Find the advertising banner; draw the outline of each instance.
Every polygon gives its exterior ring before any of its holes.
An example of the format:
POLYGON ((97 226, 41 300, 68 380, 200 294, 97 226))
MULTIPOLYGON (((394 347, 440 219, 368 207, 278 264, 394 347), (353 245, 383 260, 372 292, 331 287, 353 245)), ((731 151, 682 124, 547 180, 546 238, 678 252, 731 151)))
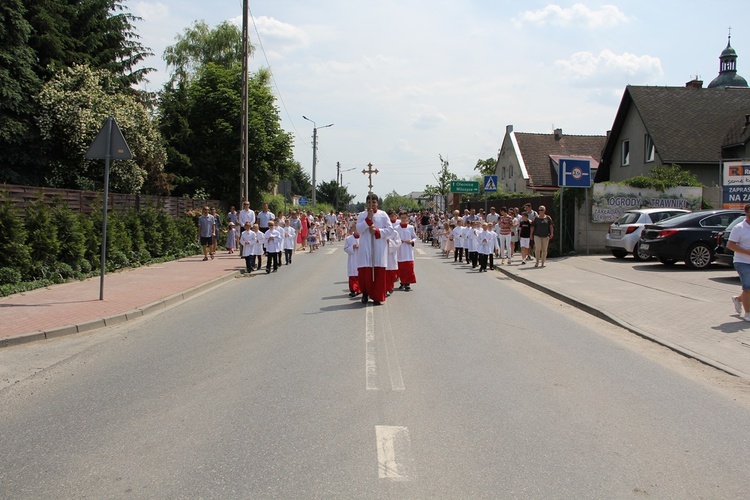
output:
POLYGON ((723 163, 723 208, 728 209, 743 209, 746 204, 750 203, 750 161, 728 161, 723 163))
POLYGON ((595 184, 593 191, 592 214, 592 222, 615 222, 625 211, 643 208, 676 208, 690 210, 697 210, 701 209, 702 187, 683 187, 671 188, 663 192, 658 190, 636 188, 615 184, 595 184))

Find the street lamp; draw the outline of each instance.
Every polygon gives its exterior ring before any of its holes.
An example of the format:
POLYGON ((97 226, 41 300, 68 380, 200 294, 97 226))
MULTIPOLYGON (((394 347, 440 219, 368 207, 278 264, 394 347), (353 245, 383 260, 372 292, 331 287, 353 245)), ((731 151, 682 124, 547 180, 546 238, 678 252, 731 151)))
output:
POLYGON ((316 182, 317 146, 317 132, 318 128, 325 128, 333 126, 332 123, 321 127, 317 127, 315 121, 312 120, 303 115, 303 119, 312 122, 314 127, 313 132, 313 149, 312 172, 312 205, 315 206, 316 204, 316 182))
POLYGON ((339 194, 341 185, 343 182, 343 173, 350 171, 355 170, 356 167, 348 168, 350 169, 340 170, 340 164, 341 163, 337 162, 337 174, 336 179, 337 183, 336 198, 336 212, 340 211, 339 210, 339 194))

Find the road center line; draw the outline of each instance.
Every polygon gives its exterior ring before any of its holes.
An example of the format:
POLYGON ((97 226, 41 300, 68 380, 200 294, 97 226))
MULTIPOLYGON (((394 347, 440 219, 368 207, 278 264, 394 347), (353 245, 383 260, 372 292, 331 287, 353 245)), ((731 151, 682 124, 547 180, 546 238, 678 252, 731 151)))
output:
POLYGON ((405 387, 402 375, 397 351, 396 349, 392 326, 390 319, 389 310, 386 303, 385 312, 385 326, 384 330, 386 359, 391 382, 391 388, 395 391, 401 391, 405 390, 405 387))
POLYGON ((365 309, 366 357, 366 390, 379 390, 377 383, 378 377, 376 359, 376 348, 373 307, 369 304, 365 309))
POLYGON ((378 477, 381 479, 386 479, 394 481, 410 481, 410 474, 409 470, 411 450, 409 433, 407 428, 402 426, 375 426, 378 466, 378 477))

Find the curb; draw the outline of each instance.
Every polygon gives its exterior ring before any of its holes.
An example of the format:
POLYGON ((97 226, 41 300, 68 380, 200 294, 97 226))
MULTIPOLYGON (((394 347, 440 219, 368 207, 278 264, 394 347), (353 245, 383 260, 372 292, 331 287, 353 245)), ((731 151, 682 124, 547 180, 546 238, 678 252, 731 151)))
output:
POLYGON ((93 320, 77 324, 54 328, 46 331, 37 331, 0 339, 0 348, 15 346, 37 341, 62 337, 67 335, 92 331, 101 328, 120 324, 140 318, 146 315, 159 312, 196 296, 212 288, 217 287, 241 275, 241 271, 235 271, 195 286, 189 289, 126 312, 105 318, 93 320))
POLYGON ((620 327, 640 337, 667 348, 681 355, 736 377, 750 379, 750 374, 737 370, 682 346, 662 339, 630 324, 615 315, 604 310, 595 308, 580 300, 534 282, 496 266, 501 273, 514 280, 544 293, 560 301, 577 308, 593 316, 620 327))

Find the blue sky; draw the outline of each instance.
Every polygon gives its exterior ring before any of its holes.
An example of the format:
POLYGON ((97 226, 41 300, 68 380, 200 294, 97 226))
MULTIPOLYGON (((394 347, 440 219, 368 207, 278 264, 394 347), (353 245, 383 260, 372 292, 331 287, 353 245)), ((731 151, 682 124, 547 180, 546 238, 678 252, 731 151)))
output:
MULTIPOLYGON (((313 118, 319 128, 333 122, 333 127, 318 130, 318 182, 335 180, 337 160, 341 165, 345 185, 362 202, 369 183, 361 171, 369 162, 381 172, 373 179, 374 191, 383 197, 392 191, 405 194, 435 183, 441 154, 460 178, 471 178, 477 160, 496 156, 508 124, 519 132, 551 133, 555 127, 574 135, 604 135, 610 128, 626 85, 682 86, 697 75, 707 84, 718 74, 720 52, 726 47, 728 28, 732 25, 732 45, 738 53, 738 73, 750 80, 750 31, 737 21, 750 17, 750 3, 745 0, 699 1, 541 2, 535 1, 413 0, 366 2, 358 0, 250 0, 251 20, 250 39, 256 50, 250 62, 251 70, 271 66, 283 128, 295 135, 294 157, 309 172, 312 167, 312 124, 301 117, 313 118)), ((186 27, 201 19, 214 26, 226 20, 241 23, 242 0, 131 0, 126 6, 144 20, 135 25, 145 45, 156 54, 146 65, 157 68, 146 88, 157 91, 168 77, 160 55, 186 27)))

